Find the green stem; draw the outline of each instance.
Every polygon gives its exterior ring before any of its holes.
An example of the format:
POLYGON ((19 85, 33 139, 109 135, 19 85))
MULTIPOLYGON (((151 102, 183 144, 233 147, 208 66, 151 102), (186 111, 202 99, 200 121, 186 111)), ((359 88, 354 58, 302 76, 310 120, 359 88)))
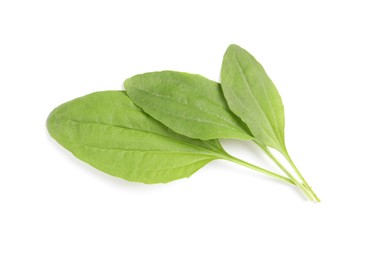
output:
POLYGON ((292 180, 288 178, 275 173, 257 166, 244 161, 235 157, 228 155, 225 159, 238 164, 246 167, 257 171, 263 173, 267 175, 278 179, 285 182, 295 185, 295 184, 292 180))
POLYGON ((264 152, 290 179, 303 191, 310 200, 314 200, 312 193, 309 191, 306 185, 301 183, 284 167, 279 161, 270 151, 266 146, 262 144, 258 141, 257 140, 253 140, 264 152))
POLYGON ((320 202, 320 199, 318 197, 307 182, 298 169, 291 158, 287 151, 286 150, 284 155, 287 160, 295 171, 299 177, 302 181, 303 183, 307 188, 317 202, 320 202))

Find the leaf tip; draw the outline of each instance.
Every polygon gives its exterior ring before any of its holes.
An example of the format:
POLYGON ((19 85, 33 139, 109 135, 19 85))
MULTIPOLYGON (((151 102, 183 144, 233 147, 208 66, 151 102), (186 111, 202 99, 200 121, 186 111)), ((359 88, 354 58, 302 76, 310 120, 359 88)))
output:
POLYGON ((242 49, 239 45, 235 44, 230 44, 228 47, 226 52, 231 51, 236 51, 242 49))
POLYGON ((126 90, 130 89, 131 85, 131 82, 133 77, 129 78, 127 78, 123 83, 123 89, 126 90))
POLYGON ((56 133, 57 124, 56 115, 56 109, 54 109, 48 116, 46 122, 46 127, 48 132, 51 137, 55 139, 56 133))

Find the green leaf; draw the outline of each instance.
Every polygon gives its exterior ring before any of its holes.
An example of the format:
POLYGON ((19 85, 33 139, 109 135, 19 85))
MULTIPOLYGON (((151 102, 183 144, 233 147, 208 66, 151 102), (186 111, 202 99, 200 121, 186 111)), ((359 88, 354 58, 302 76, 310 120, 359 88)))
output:
POLYGON ((111 175, 131 181, 150 183, 163 183, 190 176, 201 167, 213 160, 225 157, 226 154, 217 140, 203 141, 188 138, 175 133, 145 113, 131 101, 124 91, 106 91, 91 94, 63 104, 52 111, 47 120, 47 127, 50 134, 53 138, 77 157, 98 169, 111 175))
POLYGON ((170 71, 157 72, 147 73, 135 76, 126 80, 124 85, 130 98, 147 113, 170 128, 174 131, 189 137, 205 140, 219 138, 232 138, 248 140, 252 138, 248 129, 244 123, 236 116, 229 109, 223 95, 220 84, 205 78, 199 75, 170 71))
POLYGON ((281 98, 275 86, 268 76, 260 63, 250 54, 247 51, 236 45, 230 45, 224 55, 221 74, 221 83, 224 95, 231 110, 245 122, 256 140, 257 140, 268 146, 272 147, 282 152, 285 152, 284 135, 284 109, 281 98))

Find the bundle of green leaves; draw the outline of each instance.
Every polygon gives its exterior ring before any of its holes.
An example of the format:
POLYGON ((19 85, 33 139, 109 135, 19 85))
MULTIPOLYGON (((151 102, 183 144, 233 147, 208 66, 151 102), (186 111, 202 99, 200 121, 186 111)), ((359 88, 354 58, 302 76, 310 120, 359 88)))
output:
POLYGON ((126 80, 124 84, 125 91, 108 91, 98 92, 64 103, 52 111, 47 120, 47 127, 50 134, 55 140, 81 160, 106 173, 131 181, 147 183, 164 183, 189 176, 208 163, 217 159, 224 159, 244 166, 296 186, 311 200, 320 201, 301 174, 288 153, 284 138, 284 110, 281 98, 275 86, 268 76, 260 63, 247 51, 236 45, 230 45, 224 55, 221 73, 221 84, 207 79, 199 75, 173 71, 152 72, 134 76, 126 80), (223 138, 230 138, 253 141, 276 164, 282 173, 273 172, 237 158, 227 153, 218 141, 223 138), (274 156, 270 149, 278 150, 292 167, 292 173, 274 156))

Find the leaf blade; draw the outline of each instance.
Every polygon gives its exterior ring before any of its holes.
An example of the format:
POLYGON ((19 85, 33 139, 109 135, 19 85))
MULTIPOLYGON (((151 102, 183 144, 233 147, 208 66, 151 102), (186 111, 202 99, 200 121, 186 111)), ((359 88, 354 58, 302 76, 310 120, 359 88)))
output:
POLYGON ((111 175, 133 181, 148 183, 163 183, 190 176, 196 171, 212 160, 222 158, 225 152, 216 140, 204 141, 191 139, 177 134, 167 128, 146 114, 131 101, 124 91, 105 91, 91 94, 66 103, 53 110, 47 121, 48 131, 53 138, 77 157, 98 169, 111 175))
POLYGON ((170 128, 174 131, 192 138, 206 140, 218 138, 235 138, 248 140, 252 138, 245 124, 231 112, 223 96, 220 84, 209 80, 199 75, 172 71, 162 71, 142 74, 134 76, 126 80, 124 84, 126 90, 131 99, 147 113, 170 128))
POLYGON ((226 51, 223 60, 221 72, 221 84, 224 95, 231 110, 245 122, 255 138, 266 145, 274 148, 282 152, 285 150, 284 137, 284 107, 280 96, 275 86, 260 63, 247 51, 236 45, 230 45, 226 51))

